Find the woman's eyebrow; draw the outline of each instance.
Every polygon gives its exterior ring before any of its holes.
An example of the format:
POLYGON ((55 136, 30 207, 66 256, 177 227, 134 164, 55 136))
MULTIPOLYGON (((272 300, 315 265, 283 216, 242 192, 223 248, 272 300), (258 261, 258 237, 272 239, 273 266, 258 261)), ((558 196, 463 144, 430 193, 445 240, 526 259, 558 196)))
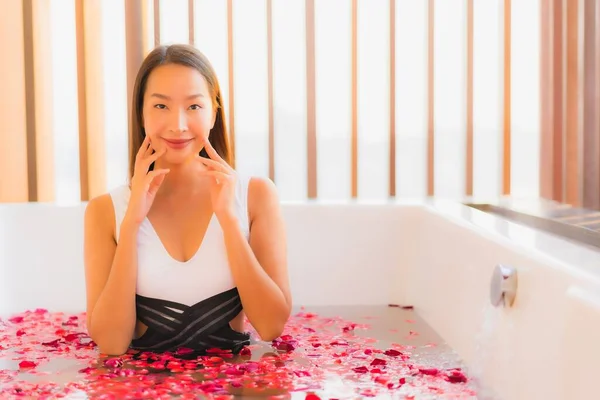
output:
MULTIPOLYGON (((153 93, 152 92, 151 97, 155 97, 160 98, 166 100, 170 100, 172 99, 168 96, 163 94, 157 93, 153 93)), ((199 94, 193 94, 187 97, 187 99, 191 99, 200 97, 204 97, 205 96, 201 93, 197 93, 199 94)))

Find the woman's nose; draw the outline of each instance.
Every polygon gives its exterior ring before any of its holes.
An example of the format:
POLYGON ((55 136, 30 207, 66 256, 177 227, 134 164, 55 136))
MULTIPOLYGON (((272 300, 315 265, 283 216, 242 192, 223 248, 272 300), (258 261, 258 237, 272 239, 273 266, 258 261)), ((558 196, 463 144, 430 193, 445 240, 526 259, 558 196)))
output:
POLYGON ((186 110, 179 110, 174 112, 172 124, 172 130, 177 131, 186 131, 188 130, 187 121, 187 117, 185 111, 186 110))

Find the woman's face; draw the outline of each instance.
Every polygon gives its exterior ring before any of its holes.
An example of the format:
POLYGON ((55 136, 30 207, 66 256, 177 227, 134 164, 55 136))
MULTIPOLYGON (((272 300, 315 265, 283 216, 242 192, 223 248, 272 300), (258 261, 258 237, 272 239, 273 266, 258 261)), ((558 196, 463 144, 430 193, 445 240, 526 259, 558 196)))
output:
POLYGON ((180 164, 196 157, 203 147, 202 139, 207 137, 214 124, 216 114, 214 109, 211 95, 206 81, 200 72, 193 68, 175 64, 167 64, 155 68, 149 75, 144 96, 143 109, 143 124, 146 134, 150 139, 153 148, 157 151, 166 149, 165 154, 161 157, 162 161, 171 164, 180 164))

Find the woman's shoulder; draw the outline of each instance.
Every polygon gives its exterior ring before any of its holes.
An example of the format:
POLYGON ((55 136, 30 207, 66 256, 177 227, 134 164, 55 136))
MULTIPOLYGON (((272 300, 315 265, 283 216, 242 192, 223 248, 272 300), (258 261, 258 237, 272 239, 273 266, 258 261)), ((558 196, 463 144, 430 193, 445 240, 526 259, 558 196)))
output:
POLYGON ((277 209, 279 206, 279 197, 276 185, 270 178, 261 176, 250 176, 248 179, 248 206, 251 215, 256 215, 274 208, 277 209))
POLYGON ((100 226, 112 227, 112 222, 114 219, 114 207, 110 192, 100 195, 93 198, 88 201, 85 208, 85 218, 86 224, 92 224, 96 226, 100 226))
POLYGON ((86 219, 95 223, 104 223, 112 227, 113 227, 116 214, 127 204, 129 197, 130 190, 128 185, 122 185, 95 197, 89 200, 85 208, 86 219))
POLYGON ((277 189, 275 184, 270 178, 262 176, 251 175, 246 178, 247 180, 249 196, 258 197, 260 198, 265 197, 269 197, 277 194, 277 189))
POLYGON ((108 191, 89 200, 86 208, 99 209, 114 209, 116 204, 122 202, 127 202, 129 198, 130 193, 130 189, 128 185, 120 185, 108 191))

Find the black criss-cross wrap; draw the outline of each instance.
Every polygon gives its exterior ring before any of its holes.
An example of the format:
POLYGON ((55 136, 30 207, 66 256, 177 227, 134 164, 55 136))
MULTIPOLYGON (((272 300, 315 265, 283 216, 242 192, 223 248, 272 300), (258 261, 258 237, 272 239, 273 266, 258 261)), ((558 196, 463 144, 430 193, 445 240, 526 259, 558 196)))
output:
POLYGON ((187 306, 180 303, 136 295, 136 304, 137 318, 149 327, 140 338, 132 340, 130 348, 140 350, 156 352, 174 351, 179 348, 190 348, 196 353, 203 353, 210 348, 217 348, 230 351, 236 355, 245 346, 250 344, 250 334, 236 331, 230 327, 229 322, 242 311, 242 304, 237 288, 234 288, 211 297, 191 306, 187 306))

